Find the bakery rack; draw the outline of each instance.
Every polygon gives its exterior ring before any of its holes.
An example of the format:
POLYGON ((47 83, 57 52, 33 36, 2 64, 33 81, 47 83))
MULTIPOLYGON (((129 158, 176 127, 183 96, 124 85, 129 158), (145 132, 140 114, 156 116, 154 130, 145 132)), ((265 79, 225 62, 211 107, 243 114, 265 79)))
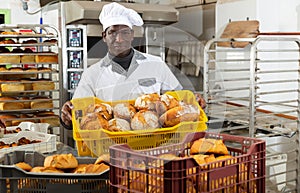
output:
POLYGON ((224 39, 213 39, 207 42, 204 52, 204 97, 208 104, 206 110, 206 112, 209 118, 208 127, 210 131, 240 135, 247 135, 251 137, 263 138, 266 142, 267 146, 266 166, 266 189, 270 192, 300 192, 299 173, 299 127, 300 114, 299 110, 300 104, 300 68, 299 61, 300 39, 295 36, 278 36, 267 35, 254 38, 224 39), (246 45, 235 47, 221 47, 225 41, 229 45, 237 45, 237 41, 246 45))
POLYGON ((1 99, 0 108, 1 108, 0 117, 6 122, 7 126, 13 125, 14 126, 24 121, 37 122, 45 122, 50 124, 50 128, 48 132, 59 136, 61 132, 59 126, 60 88, 61 38, 59 31, 55 27, 48 25, 33 25, 29 24, 11 25, 6 25, 2 24, 0 28, 0 73, 1 99))

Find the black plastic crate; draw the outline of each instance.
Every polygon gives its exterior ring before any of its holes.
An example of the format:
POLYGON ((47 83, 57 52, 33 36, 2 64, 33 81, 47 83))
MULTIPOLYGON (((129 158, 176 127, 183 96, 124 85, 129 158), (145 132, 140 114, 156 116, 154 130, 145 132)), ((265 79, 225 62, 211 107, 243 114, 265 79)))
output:
MULTIPOLYGON (((37 166, 43 166, 45 155, 35 152, 21 151, 17 151, 6 154, 1 162, 0 169, 0 192, 3 193, 105 193, 109 192, 109 171, 106 171, 100 174, 80 174, 64 173, 60 174, 52 173, 33 173, 27 172, 12 165, 19 162, 25 162, 29 164, 34 167, 37 166)), ((96 159, 88 157, 76 157, 79 164, 87 164, 94 163, 96 159)))

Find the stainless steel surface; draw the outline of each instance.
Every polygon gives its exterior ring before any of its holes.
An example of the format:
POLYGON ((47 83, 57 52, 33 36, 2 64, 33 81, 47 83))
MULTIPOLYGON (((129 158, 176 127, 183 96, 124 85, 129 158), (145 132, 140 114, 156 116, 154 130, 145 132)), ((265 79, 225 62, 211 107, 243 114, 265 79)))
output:
POLYGON ((244 48, 228 48, 218 46, 218 42, 231 41, 230 39, 212 39, 206 44, 204 56, 204 97, 208 104, 206 111, 211 120, 209 122, 209 130, 239 135, 246 135, 252 137, 262 138, 266 140, 267 147, 266 168, 266 192, 300 192, 300 187, 299 162, 300 158, 299 154, 300 108, 300 67, 299 63, 300 59, 300 42, 299 38, 288 36, 260 36, 254 39, 234 39, 233 41, 248 41, 252 43, 244 48))
MULTIPOLYGON (((69 1, 64 3, 65 5, 66 15, 65 24, 99 24, 99 15, 101 10, 104 5, 111 2, 91 1, 69 1)), ((174 7, 165 5, 151 4, 127 3, 119 2, 121 4, 138 12, 141 16, 145 23, 158 23, 166 25, 169 24, 174 23, 178 21, 178 11, 174 7)))

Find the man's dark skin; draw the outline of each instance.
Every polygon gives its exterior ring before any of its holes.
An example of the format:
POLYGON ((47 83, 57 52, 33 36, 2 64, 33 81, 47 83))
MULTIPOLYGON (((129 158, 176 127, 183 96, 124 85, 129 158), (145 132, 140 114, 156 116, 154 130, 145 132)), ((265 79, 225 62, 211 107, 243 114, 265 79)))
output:
MULTIPOLYGON (((108 48, 108 52, 113 56, 116 57, 121 58, 125 57, 129 55, 132 47, 131 44, 134 38, 134 31, 127 26, 125 25, 114 25, 109 27, 103 32, 102 33, 103 41, 107 44, 108 48)), ((64 125, 68 127, 72 127, 72 120, 71 111, 73 107, 70 101, 67 101, 63 106, 61 112, 61 119, 64 125)), ((195 94, 196 97, 199 103, 202 108, 205 108, 206 104, 204 99, 199 94, 195 94)))

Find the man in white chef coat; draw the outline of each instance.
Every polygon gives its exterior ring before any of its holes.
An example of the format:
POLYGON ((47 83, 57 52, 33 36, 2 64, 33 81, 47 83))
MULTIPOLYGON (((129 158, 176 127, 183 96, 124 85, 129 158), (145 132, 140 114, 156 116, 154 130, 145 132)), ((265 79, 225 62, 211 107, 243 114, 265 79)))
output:
MULTIPOLYGON (((102 34, 103 40, 108 46, 108 52, 106 56, 98 62, 91 66, 83 72, 81 79, 72 98, 78 98, 94 96, 106 101, 121 100, 127 100, 134 99, 141 94, 150 93, 162 93, 169 90, 179 90, 183 88, 164 61, 159 57, 137 51, 133 48, 131 44, 134 38, 133 26, 143 26, 143 21, 139 14, 135 11, 114 2, 109 4, 104 5, 99 17, 100 22, 103 26, 103 30, 102 34)), ((71 128, 71 114, 72 104, 68 100, 63 106, 61 112, 61 123, 67 128, 71 128)), ((201 98, 202 106, 206 104, 201 98)))

